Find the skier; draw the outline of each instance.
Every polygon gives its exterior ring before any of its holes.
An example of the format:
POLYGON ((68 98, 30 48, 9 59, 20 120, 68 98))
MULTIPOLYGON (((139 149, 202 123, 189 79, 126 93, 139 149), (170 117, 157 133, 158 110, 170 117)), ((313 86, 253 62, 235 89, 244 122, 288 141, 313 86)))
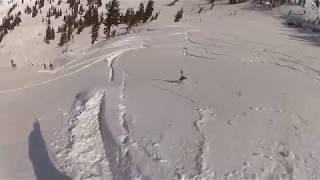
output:
POLYGON ((45 63, 43 63, 43 67, 46 71, 47 68, 45 63))
POLYGON ((184 74, 183 70, 180 70, 180 75, 179 82, 182 82, 187 79, 184 75, 184 74))
POLYGON ((14 62, 12 58, 11 61, 10 60, 12 68, 16 68, 17 66, 14 62))
POLYGON ((52 70, 53 70, 53 64, 51 62, 49 65, 49 69, 52 70))

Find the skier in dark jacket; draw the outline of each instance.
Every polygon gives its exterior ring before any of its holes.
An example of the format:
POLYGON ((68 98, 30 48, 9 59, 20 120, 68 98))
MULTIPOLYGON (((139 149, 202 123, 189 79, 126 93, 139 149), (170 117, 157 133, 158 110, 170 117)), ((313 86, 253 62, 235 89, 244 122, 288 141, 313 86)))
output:
POLYGON ((14 62, 12 58, 11 61, 10 60, 12 68, 16 68, 17 66, 14 62))
POLYGON ((187 79, 184 75, 183 69, 182 71, 181 69, 180 74, 179 82, 182 82, 187 79))
POLYGON ((51 62, 49 65, 49 69, 52 70, 53 70, 53 64, 51 62))

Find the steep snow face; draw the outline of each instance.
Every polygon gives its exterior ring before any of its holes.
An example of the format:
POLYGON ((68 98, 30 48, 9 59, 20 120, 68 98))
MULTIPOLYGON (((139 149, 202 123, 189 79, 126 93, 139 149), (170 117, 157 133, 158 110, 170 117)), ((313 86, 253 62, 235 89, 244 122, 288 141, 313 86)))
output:
POLYGON ((76 180, 76 179, 83 180, 96 180, 111 178, 108 160, 107 161, 100 130, 99 125, 101 105, 103 100, 104 92, 102 90, 97 92, 87 100, 83 99, 83 95, 78 95, 71 113, 64 123, 63 130, 60 138, 55 142, 56 160, 58 167, 69 176, 76 180))

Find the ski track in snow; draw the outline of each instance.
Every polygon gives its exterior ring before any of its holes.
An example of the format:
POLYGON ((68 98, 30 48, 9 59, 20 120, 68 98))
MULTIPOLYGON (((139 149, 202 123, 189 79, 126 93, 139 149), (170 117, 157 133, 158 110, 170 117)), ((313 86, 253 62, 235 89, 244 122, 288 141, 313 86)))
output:
POLYGON ((70 72, 68 72, 62 75, 52 79, 46 80, 41 82, 28 85, 18 88, 10 89, 6 90, 2 90, 1 89, 0 94, 4 94, 11 93, 27 89, 32 88, 50 83, 56 81, 63 79, 70 76, 87 69, 96 64, 104 60, 106 60, 108 64, 109 70, 110 68, 109 79, 112 80, 113 78, 113 73, 112 62, 118 57, 125 52, 141 48, 144 48, 143 43, 142 41, 141 43, 134 47, 130 47, 122 49, 116 51, 99 57, 93 58, 70 67, 68 69, 72 69, 81 64, 89 63, 89 64, 70 72))
MULTIPOLYGON (((97 52, 102 50, 119 47, 123 46, 127 46, 127 48, 122 49, 103 55, 96 57, 91 58, 82 62, 75 64, 74 63, 84 58, 88 55, 74 59, 69 62, 61 67, 51 71, 43 71, 41 70, 37 72, 55 74, 60 71, 64 69, 66 70, 70 70, 82 65, 83 66, 73 71, 69 72, 57 77, 37 83, 32 84, 17 88, 9 89, 0 91, 0 94, 4 94, 13 93, 19 91, 36 87, 40 86, 56 81, 61 80, 82 71, 102 61, 106 61, 109 68, 109 80, 112 81, 114 75, 112 65, 113 61, 122 54, 128 51, 134 50, 136 49, 145 48, 143 40, 141 40, 141 37, 130 37, 113 43, 109 46, 91 51, 89 55, 97 52), (130 47, 130 42, 135 46, 130 47)), ((192 29, 185 32, 185 40, 189 42, 190 36, 190 32, 198 32, 201 30, 192 29)), ((182 33, 178 32, 171 35, 179 35, 182 33)))
POLYGON ((207 125, 206 124, 207 120, 213 116, 214 116, 214 114, 211 109, 207 108, 203 109, 197 109, 200 118, 194 122, 194 126, 196 131, 199 133, 200 137, 201 138, 197 141, 198 145, 197 144, 198 149, 196 155, 195 154, 196 170, 197 174, 196 175, 193 179, 198 180, 207 179, 211 179, 214 177, 215 173, 211 171, 207 165, 206 158, 207 160, 206 154, 209 150, 209 144, 206 136, 202 128, 207 125))
MULTIPOLYGON (((257 63, 270 64, 286 69, 301 73, 320 82, 320 70, 312 67, 306 63, 304 61, 286 53, 281 51, 265 48, 264 48, 259 52, 254 51, 250 53, 252 57, 248 57, 243 59, 250 59, 252 58, 256 60, 250 61, 245 60, 245 63, 257 63), (260 56, 265 54, 265 57, 270 57, 265 60, 259 58, 260 56)), ((190 30, 185 32, 185 36, 184 40, 193 47, 199 48, 198 49, 208 55, 221 56, 226 56, 225 54, 219 53, 209 52, 208 47, 213 45, 195 41, 191 39, 191 32, 200 32, 197 30, 190 30)), ((218 59, 210 56, 205 56, 189 52, 189 48, 185 47, 183 49, 183 55, 188 56, 194 57, 200 59, 208 61, 214 61, 218 59)), ((238 46, 240 45, 234 44, 232 46, 238 46)), ((250 42, 254 44, 257 42, 250 42)), ((228 42, 220 41, 226 43, 228 42)))

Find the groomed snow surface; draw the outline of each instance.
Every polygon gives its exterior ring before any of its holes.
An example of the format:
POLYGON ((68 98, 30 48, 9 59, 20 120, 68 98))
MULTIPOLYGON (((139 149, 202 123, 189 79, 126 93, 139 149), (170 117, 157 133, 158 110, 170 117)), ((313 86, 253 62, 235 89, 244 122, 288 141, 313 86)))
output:
MULTIPOLYGON (((320 144, 318 140, 320 136, 320 95, 320 53, 316 34, 297 28, 288 27, 286 19, 278 18, 283 9, 266 10, 248 3, 229 5, 219 0, 212 10, 194 0, 180 0, 172 6, 165 6, 171 1, 158 1, 157 8, 161 9, 161 19, 135 28, 134 33, 117 37, 107 41, 101 40, 90 47, 72 48, 62 53, 55 46, 54 71, 43 70, 38 67, 25 66, 12 69, 8 66, 0 66, 0 180, 58 180, 62 179, 89 180, 175 180, 316 180, 320 178, 320 144), (186 10, 182 22, 172 23, 173 16, 182 6, 186 10), (181 69, 186 79, 180 82, 181 69), (205 10, 198 15, 201 6, 205 10)), ((70 47, 80 45, 75 42, 70 47)))

